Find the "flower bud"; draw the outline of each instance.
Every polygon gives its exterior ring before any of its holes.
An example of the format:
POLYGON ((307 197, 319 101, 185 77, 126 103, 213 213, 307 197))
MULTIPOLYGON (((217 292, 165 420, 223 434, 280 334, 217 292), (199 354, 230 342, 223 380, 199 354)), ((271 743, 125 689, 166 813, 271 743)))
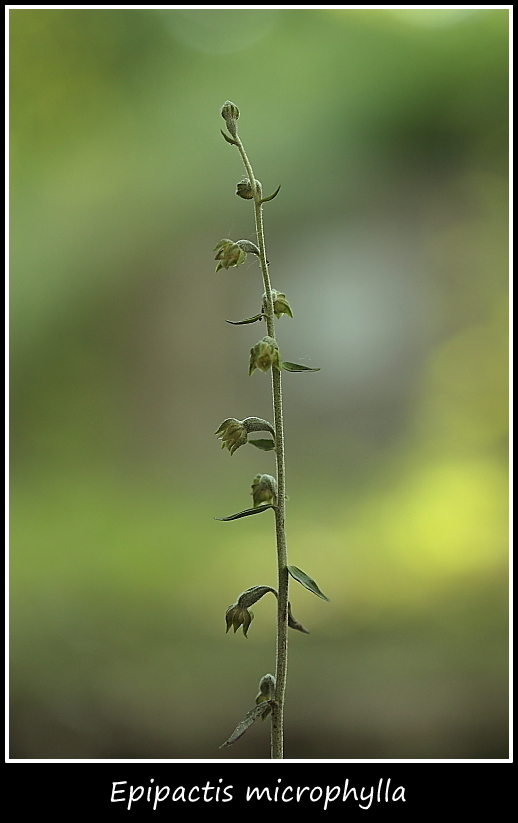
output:
MULTIPOLYGON (((291 317, 293 317, 292 311, 284 293, 279 292, 275 289, 271 289, 272 298, 274 313, 278 319, 284 313, 291 317)), ((267 310, 267 298, 266 294, 263 294, 262 310, 265 314, 267 310)))
POLYGON ((260 703, 273 698, 276 684, 276 677, 270 674, 266 674, 261 679, 259 685, 259 691, 256 697, 256 704, 260 703))
POLYGON ((248 200, 253 199, 253 190, 249 179, 244 177, 237 185, 236 195, 244 199, 248 200))
MULTIPOLYGON (((250 200, 254 198, 254 194, 252 185, 249 178, 243 178, 237 185, 236 191, 236 195, 244 199, 250 200)), ((260 182, 255 178, 255 184, 257 192, 260 199, 262 195, 262 186, 260 182)))
POLYGON ((218 243, 214 249, 217 253, 215 259, 219 261, 219 262, 216 268, 216 272, 223 268, 228 269, 232 266, 237 266, 244 262, 246 258, 246 253, 238 244, 227 238, 225 238, 218 243))
POLYGON ((225 121, 228 130, 233 137, 236 138, 237 134, 236 122, 239 117, 239 109, 230 101, 225 101, 221 110, 221 114, 225 121))
POLYGON ((276 505, 277 499, 277 482, 272 476, 264 474, 258 474, 254 479, 251 487, 254 507, 257 507, 264 503, 276 505))
MULTIPOLYGON (((275 691, 276 679, 272 674, 266 674, 261 679, 259 686, 259 691, 256 697, 255 701, 257 705, 267 701, 273 700, 275 691)), ((262 716, 263 721, 270 713, 272 708, 268 707, 262 716)))
POLYGON ((250 350, 249 376, 257 368, 266 373, 272 366, 280 370, 279 350, 276 342, 272 337, 266 336, 261 340, 250 350))

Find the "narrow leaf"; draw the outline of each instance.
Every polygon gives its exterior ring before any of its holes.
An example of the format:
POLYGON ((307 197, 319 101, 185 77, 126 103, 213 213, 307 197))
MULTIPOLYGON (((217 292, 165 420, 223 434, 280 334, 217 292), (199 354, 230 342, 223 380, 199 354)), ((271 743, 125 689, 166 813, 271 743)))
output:
POLYGON ((281 186, 280 184, 273 194, 261 200, 261 204, 272 200, 276 197, 280 190, 281 186))
POLYGON ((275 449, 275 444, 273 440, 265 439, 252 439, 254 440, 249 439, 247 442, 261 450, 265 451, 269 451, 275 449))
POLYGON ((242 511, 230 516, 222 518, 214 518, 215 520, 224 521, 229 521, 257 514, 268 509, 274 508, 274 505, 268 504, 248 509, 242 511))
POLYGON ((302 372, 306 371, 315 372, 320 370, 320 368, 310 368, 306 366, 289 362, 282 362, 281 365, 282 368, 290 372, 302 372))
POLYGON ((226 135, 224 131, 222 130, 220 130, 224 138, 229 144, 238 146, 238 143, 226 135))
POLYGON ((271 705, 272 701, 268 700, 260 703, 250 710, 240 722, 232 734, 226 742, 219 747, 220 749, 231 745, 236 742, 259 717, 263 716, 271 711, 271 705))
POLYGON ((287 567, 290 575, 310 591, 323 599, 329 602, 329 598, 324 595, 314 580, 311 578, 304 572, 296 566, 291 565, 287 567))
POLYGON ((309 631, 304 628, 294 617, 291 610, 291 604, 292 603, 288 602, 288 626, 293 629, 299 631, 303 633, 309 634, 309 631))
POLYGON ((226 320, 227 323, 234 325, 239 325, 250 324, 259 321, 265 316, 261 313, 252 317, 245 319, 241 321, 230 321, 226 320))

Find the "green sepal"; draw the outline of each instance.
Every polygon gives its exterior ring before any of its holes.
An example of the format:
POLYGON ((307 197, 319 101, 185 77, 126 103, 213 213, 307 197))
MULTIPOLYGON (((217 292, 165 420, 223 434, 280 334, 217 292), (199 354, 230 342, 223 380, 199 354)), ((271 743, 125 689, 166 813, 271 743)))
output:
POLYGON ((273 505, 269 504, 247 509, 230 516, 222 518, 214 518, 215 520, 222 521, 229 521, 253 515, 274 507, 273 505))
POLYGON ((273 440, 265 439, 258 439, 250 440, 249 438, 248 443, 256 447, 261 450, 265 451, 269 451, 275 449, 275 444, 273 440))
POLYGON ((252 317, 245 319, 241 321, 230 321, 226 320, 226 322, 233 325, 237 325, 250 324, 262 320, 264 316, 262 312, 252 317))
POLYGON ((310 591, 321 598, 329 602, 329 598, 324 595, 314 580, 311 578, 304 572, 296 566, 291 565, 287 567, 289 574, 302 585, 310 591))
POLYGON ((285 361, 281 363, 281 368, 287 371, 292 372, 305 372, 303 371, 315 372, 320 370, 320 368, 312 368, 302 365, 285 361))

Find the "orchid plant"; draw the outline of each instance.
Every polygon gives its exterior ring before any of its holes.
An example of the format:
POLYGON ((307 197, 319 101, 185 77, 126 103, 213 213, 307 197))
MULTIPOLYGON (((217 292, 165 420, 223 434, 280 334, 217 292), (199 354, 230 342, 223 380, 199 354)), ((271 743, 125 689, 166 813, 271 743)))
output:
POLYGON ((221 748, 234 744, 257 719, 271 717, 271 759, 282 759, 284 744, 284 705, 287 674, 288 628, 307 634, 307 630, 293 617, 288 596, 288 585, 290 576, 320 598, 328 600, 311 577, 296 566, 288 565, 285 525, 285 509, 286 493, 281 372, 314 372, 320 370, 281 359, 275 331, 275 320, 285 315, 292 319, 293 314, 285 293, 272 288, 266 254, 263 220, 263 205, 278 196, 280 186, 269 196, 263 197, 261 182, 257 181, 237 130, 238 107, 226 100, 221 111, 227 130, 221 132, 226 142, 238 149, 247 176, 237 184, 237 196, 253 203, 257 244, 247 240, 222 239, 215 247, 217 264, 216 271, 233 268, 243 264, 248 254, 255 255, 259 262, 264 290, 260 312, 242 321, 227 321, 236 326, 264 321, 267 333, 250 349, 249 376, 257 370, 271 375, 274 423, 253 416, 240 420, 231 417, 222 422, 215 434, 232 455, 242 446, 249 444, 264 452, 274 451, 276 462, 276 477, 269 474, 256 474, 252 483, 253 506, 229 516, 215 519, 223 521, 231 521, 272 510, 275 520, 278 578, 277 589, 263 585, 256 585, 243 591, 226 611, 226 628, 236 631, 241 627, 246 637, 253 617, 250 607, 268 592, 277 598, 277 634, 275 675, 265 674, 260 680, 256 702, 221 748), (267 433, 267 437, 250 437, 258 432, 267 433))

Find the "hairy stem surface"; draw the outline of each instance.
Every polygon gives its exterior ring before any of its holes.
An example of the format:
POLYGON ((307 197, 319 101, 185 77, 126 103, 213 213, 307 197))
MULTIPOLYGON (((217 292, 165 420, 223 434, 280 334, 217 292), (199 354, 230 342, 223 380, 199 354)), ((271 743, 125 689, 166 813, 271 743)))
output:
MULTIPOLYGON (((275 697, 272 709, 271 756, 275 759, 283 759, 283 730, 284 702, 287 674, 288 589, 287 552, 285 530, 285 470, 281 372, 272 366, 272 386, 276 448, 277 479, 278 491, 275 519, 278 571, 278 602, 277 625, 276 666, 276 684, 275 697)), ((243 162, 253 191, 255 223, 260 264, 266 298, 266 322, 268 335, 275 339, 274 311, 271 287, 265 248, 264 231, 261 199, 263 194, 254 176, 252 168, 240 139, 236 134, 235 141, 243 162)))

